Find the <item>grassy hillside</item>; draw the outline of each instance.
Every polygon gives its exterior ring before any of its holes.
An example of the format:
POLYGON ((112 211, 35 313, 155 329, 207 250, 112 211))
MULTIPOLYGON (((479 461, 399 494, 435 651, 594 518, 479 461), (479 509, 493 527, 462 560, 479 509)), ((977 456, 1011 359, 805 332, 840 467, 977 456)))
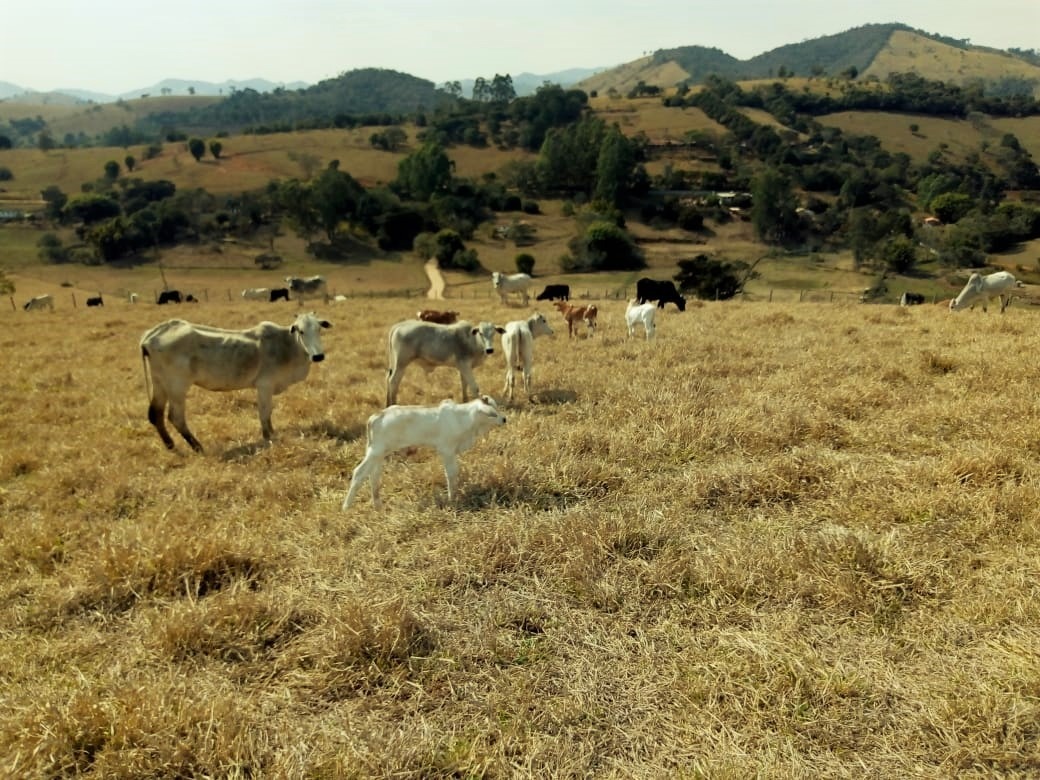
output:
POLYGON ((125 124, 132 127, 137 121, 153 113, 163 113, 173 111, 188 111, 217 103, 223 98, 210 96, 150 96, 146 97, 101 104, 55 104, 19 103, 12 100, 0 101, 0 124, 19 119, 41 117, 46 121, 53 137, 60 143, 67 133, 77 134, 83 132, 90 138, 125 124))
POLYGON ((875 76, 883 80, 891 73, 915 73, 927 79, 962 84, 977 80, 991 82, 1008 77, 1019 77, 1036 81, 1034 96, 1040 97, 1040 67, 1012 56, 989 50, 955 47, 912 31, 896 31, 891 36, 886 46, 880 50, 868 68, 861 71, 861 77, 875 76))
MULTIPOLYGON (((1040 600, 1034 597, 1040 556, 1040 431, 1034 381, 1010 355, 1026 354, 1039 325, 1036 312, 1013 307, 1007 314, 787 303, 710 304, 661 313, 657 343, 624 338, 621 303, 603 304, 603 328, 592 340, 557 336, 536 341, 535 389, 573 391, 573 403, 508 405, 508 422, 463 456, 459 504, 446 505, 441 464, 426 450, 390 458, 384 477, 385 514, 375 514, 365 493, 349 514, 339 507, 364 448, 364 423, 383 398, 385 328, 416 308, 404 299, 319 309, 334 325, 323 338, 328 359, 274 402, 275 446, 259 447, 254 394, 192 391, 187 416, 208 454, 167 453, 147 422, 138 337, 170 313, 142 303, 29 315, 0 309, 7 369, 0 378, 0 543, 0 682, 0 773, 5 776, 658 777, 1032 776, 1040 766, 1035 738, 1040 680, 1040 600), (1006 424, 992 425, 996 387, 1006 424)), ((290 309, 238 302, 207 302, 175 314, 231 328, 270 318, 288 324, 290 309)), ((402 402, 434 403, 457 392, 457 375, 413 369, 404 378, 402 402)), ((527 313, 486 300, 459 304, 465 316, 501 322, 527 313)), ((498 353, 476 372, 483 389, 497 395, 504 369, 498 353)))

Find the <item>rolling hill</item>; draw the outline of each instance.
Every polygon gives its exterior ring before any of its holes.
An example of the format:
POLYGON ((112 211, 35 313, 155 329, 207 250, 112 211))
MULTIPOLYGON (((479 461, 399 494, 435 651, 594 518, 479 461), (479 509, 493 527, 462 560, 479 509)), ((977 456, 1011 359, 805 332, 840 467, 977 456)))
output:
POLYGON ((665 89, 701 83, 710 74, 733 80, 749 80, 778 77, 782 74, 804 76, 833 76, 855 73, 861 78, 876 77, 883 80, 891 73, 915 73, 923 77, 961 84, 978 81, 991 88, 1007 88, 1012 80, 1016 89, 1027 89, 1040 96, 1040 68, 1033 59, 1019 54, 970 45, 963 41, 923 32, 898 23, 861 26, 836 34, 779 47, 747 60, 739 60, 716 48, 692 46, 658 50, 651 55, 597 74, 579 82, 578 87, 589 91, 626 93, 640 83, 665 89))

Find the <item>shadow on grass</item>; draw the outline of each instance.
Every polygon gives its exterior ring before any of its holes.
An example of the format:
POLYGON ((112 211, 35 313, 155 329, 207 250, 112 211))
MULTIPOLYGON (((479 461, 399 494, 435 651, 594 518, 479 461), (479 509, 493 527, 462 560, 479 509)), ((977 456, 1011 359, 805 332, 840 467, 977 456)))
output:
MULTIPOLYGON (((524 507, 537 511, 550 511, 567 509, 585 501, 586 497, 574 492, 547 489, 524 482, 520 482, 511 485, 470 483, 461 485, 455 507, 458 512, 482 512, 494 508, 513 508, 524 507)), ((446 502, 447 498, 438 496, 438 503, 446 502)))

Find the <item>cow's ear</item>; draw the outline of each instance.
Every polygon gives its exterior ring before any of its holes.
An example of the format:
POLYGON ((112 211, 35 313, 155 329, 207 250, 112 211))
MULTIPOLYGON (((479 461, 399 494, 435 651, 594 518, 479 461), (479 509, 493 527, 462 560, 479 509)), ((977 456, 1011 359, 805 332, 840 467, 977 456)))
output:
POLYGON ((496 325, 495 329, 499 334, 503 334, 506 332, 504 328, 496 325))
POLYGON ((321 320, 319 324, 322 328, 327 329, 332 327, 331 323, 329 321, 325 320, 321 320))

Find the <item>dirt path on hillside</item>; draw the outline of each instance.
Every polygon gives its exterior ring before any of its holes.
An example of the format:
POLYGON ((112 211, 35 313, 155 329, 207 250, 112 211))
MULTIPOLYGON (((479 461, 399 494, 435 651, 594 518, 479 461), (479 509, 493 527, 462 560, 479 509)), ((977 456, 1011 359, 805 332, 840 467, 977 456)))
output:
POLYGON ((440 271, 436 257, 431 259, 424 264, 424 270, 430 281, 430 288, 427 293, 427 298, 435 300, 444 300, 445 281, 440 271))

